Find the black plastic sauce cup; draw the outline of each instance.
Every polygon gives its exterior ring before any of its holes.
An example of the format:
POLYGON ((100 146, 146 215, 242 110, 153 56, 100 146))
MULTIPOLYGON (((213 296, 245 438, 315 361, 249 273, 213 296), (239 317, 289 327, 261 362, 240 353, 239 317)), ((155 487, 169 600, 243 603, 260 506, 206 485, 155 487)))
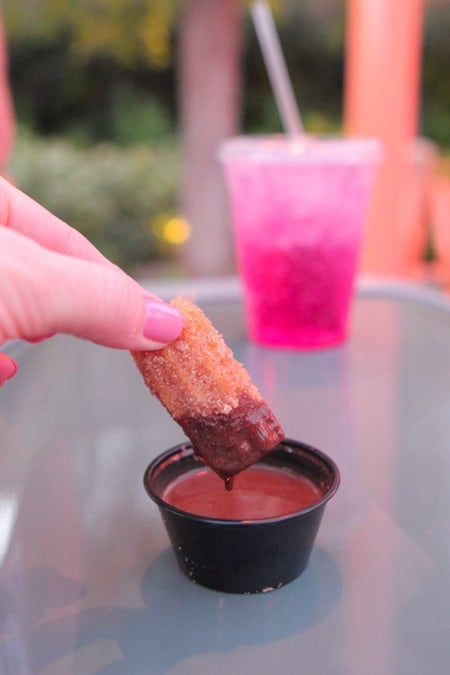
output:
POLYGON ((162 496, 171 482, 185 473, 204 466, 201 460, 196 457, 190 444, 183 443, 159 455, 146 469, 144 477, 144 486, 151 499, 158 505, 180 569, 192 581, 215 590, 232 593, 256 593, 274 590, 297 578, 304 570, 308 562, 326 505, 338 488, 340 480, 339 470, 334 462, 323 453, 305 444, 291 440, 286 440, 258 462, 268 467, 285 468, 309 479, 320 489, 320 497, 312 505, 290 514, 261 520, 226 520, 210 518, 183 511, 165 502, 162 496))

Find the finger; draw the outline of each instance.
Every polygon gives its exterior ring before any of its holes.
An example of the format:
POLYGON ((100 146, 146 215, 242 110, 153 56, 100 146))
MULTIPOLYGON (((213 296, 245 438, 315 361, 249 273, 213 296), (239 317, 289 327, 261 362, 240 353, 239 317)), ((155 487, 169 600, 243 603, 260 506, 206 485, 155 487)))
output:
POLYGON ((150 299, 136 282, 119 270, 89 261, 72 258, 50 251, 14 232, 0 228, 0 277, 2 281, 0 288, 0 344, 8 339, 22 338, 33 339, 56 332, 68 333, 108 346, 135 350, 158 349, 177 338, 182 329, 183 321, 181 315, 170 305, 150 299))
POLYGON ((2 386, 6 381, 10 379, 16 374, 18 367, 14 360, 7 356, 6 354, 0 353, 0 386, 2 386))
POLYGON ((114 265, 106 258, 80 233, 52 214, 28 196, 23 193, 0 176, 0 224, 26 236, 49 249, 70 256, 92 261, 109 266, 114 265))

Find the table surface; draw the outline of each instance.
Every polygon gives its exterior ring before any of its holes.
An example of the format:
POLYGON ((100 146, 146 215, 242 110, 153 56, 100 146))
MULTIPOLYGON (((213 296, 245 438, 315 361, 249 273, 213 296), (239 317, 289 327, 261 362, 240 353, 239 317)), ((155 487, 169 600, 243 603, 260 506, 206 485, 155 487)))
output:
POLYGON ((61 336, 31 347, 16 343, 10 348, 19 362, 20 374, 0 391, 0 671, 3 675, 128 674, 210 675, 282 674, 333 675, 435 675, 449 672, 450 639, 450 306, 437 295, 383 285, 363 291, 354 302, 349 341, 341 348, 305 353, 264 349, 246 341, 240 303, 236 294, 201 294, 200 287, 190 289, 247 369, 286 429, 287 436, 315 445, 334 458, 343 474, 340 490, 328 505, 308 567, 298 579, 273 593, 245 596, 221 594, 193 584, 178 571, 157 508, 145 494, 141 480, 148 462, 157 454, 184 439, 178 427, 147 392, 129 355, 61 336))

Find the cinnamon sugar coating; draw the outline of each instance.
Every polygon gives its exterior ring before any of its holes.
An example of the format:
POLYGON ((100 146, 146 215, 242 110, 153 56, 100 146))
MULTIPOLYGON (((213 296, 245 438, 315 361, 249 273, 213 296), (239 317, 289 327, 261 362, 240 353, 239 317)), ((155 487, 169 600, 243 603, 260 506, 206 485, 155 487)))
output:
POLYGON ((231 350, 209 320, 198 306, 183 298, 177 298, 171 302, 184 316, 184 327, 180 337, 174 342, 161 350, 144 352, 134 352, 133 356, 143 376, 145 382, 153 394, 157 396, 175 419, 187 416, 208 416, 212 414, 226 414, 238 405, 240 395, 244 393, 257 400, 263 400, 243 366, 235 360, 231 350))
POLYGON ((223 476, 233 475, 256 461, 280 442, 284 437, 281 427, 267 406, 243 365, 236 361, 231 350, 209 320, 198 306, 183 298, 177 298, 170 303, 179 310, 184 318, 184 329, 176 341, 160 350, 143 352, 131 352, 147 386, 166 408, 172 417, 178 422, 192 442, 195 449, 211 467, 223 476), (246 402, 244 415, 242 401, 246 402), (255 413, 263 410, 264 414, 255 413))

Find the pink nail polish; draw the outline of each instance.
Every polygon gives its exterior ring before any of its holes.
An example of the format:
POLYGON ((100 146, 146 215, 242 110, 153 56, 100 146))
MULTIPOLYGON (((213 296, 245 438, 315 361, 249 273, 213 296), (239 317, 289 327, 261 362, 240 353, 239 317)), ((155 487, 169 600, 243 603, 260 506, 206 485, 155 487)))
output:
POLYGON ((23 339, 27 341, 34 344, 37 343, 44 341, 44 340, 52 337, 56 334, 53 332, 51 332, 44 335, 33 337, 26 337, 23 339))
POLYGON ((147 300, 146 305, 143 334, 147 339, 163 343, 170 343, 178 337, 183 327, 183 318, 177 309, 165 303, 151 301, 147 300))
POLYGON ((17 372, 18 368, 17 363, 12 359, 4 354, 0 354, 0 385, 4 382, 14 377, 17 372))

